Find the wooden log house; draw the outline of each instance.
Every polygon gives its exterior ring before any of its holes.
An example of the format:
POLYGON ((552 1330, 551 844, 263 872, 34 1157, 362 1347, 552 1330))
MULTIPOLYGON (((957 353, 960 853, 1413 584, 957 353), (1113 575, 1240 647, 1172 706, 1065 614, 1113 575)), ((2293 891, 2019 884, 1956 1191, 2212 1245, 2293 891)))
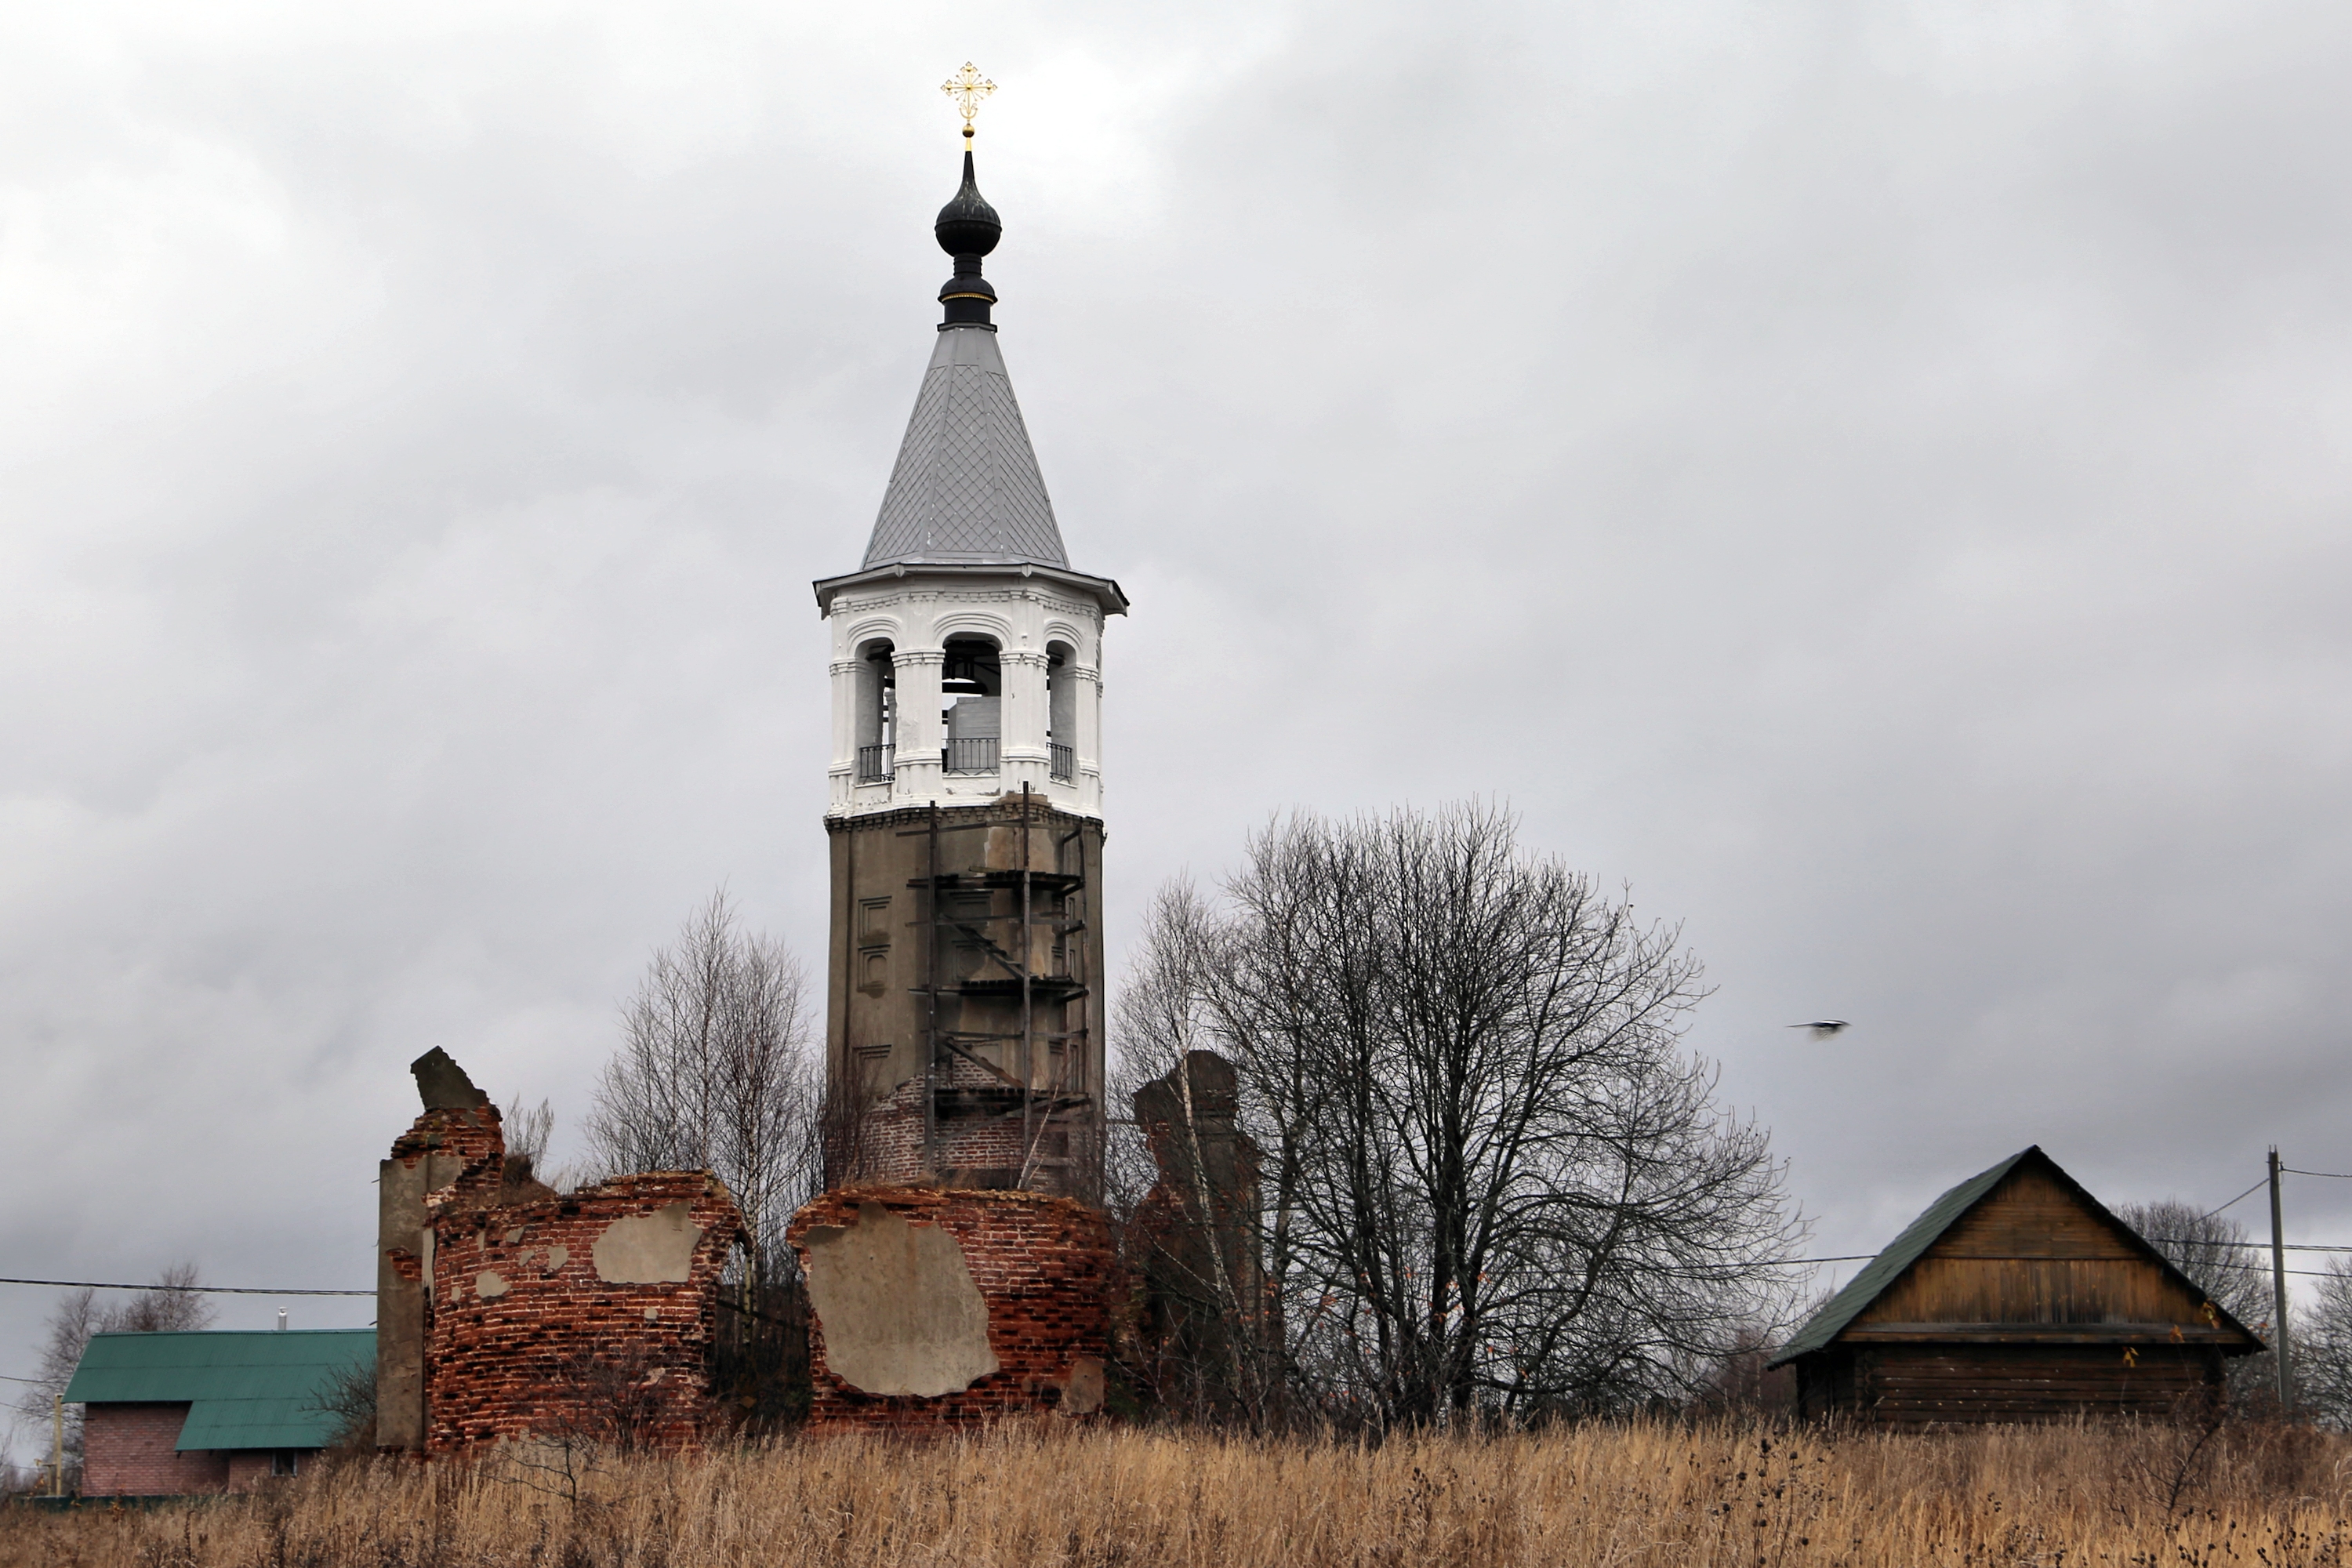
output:
POLYGON ((2034 1146, 1948 1190, 1810 1319, 1770 1364, 1794 1365, 1801 1417, 1843 1416, 1892 1427, 2035 1421, 2083 1414, 2161 1417, 2223 1397, 2223 1359, 2263 1350, 2263 1342, 2034 1146))

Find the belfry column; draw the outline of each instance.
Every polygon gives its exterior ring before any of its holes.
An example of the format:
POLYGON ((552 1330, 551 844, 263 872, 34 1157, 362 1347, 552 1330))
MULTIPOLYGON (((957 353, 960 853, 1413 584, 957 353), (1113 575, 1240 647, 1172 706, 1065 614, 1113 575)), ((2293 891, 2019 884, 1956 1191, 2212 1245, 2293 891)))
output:
POLYGON ((1078 733, 1076 781, 1079 810, 1099 816, 1105 804, 1101 764, 1101 717, 1104 685, 1101 671, 1096 665, 1074 665, 1071 673, 1077 684, 1076 700, 1078 733))
POLYGON ((828 809, 835 812, 847 808, 853 798, 857 737, 856 731, 857 712, 859 662, 855 658, 836 658, 827 666, 832 688, 832 735, 833 757, 828 768, 828 809))
POLYGON ((944 651, 939 647, 900 647, 892 654, 898 698, 897 723, 897 753, 893 794, 896 799, 929 801, 939 796, 942 782, 942 721, 944 651))
POLYGON ((1008 649, 1000 656, 1004 695, 1002 759, 1003 789, 1009 794, 1026 788, 1043 800, 1047 789, 1048 662, 1044 649, 1032 647, 1008 649))

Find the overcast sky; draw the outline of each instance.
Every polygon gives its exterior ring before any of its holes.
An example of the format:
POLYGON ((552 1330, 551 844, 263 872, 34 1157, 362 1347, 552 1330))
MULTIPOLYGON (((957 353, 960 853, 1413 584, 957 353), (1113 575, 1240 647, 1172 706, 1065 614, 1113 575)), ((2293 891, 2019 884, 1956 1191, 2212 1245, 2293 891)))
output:
MULTIPOLYGON (((2352 1171, 2346 942, 2352 933, 2352 13, 2339 4, 1622 0, 1612 4, 840 5, 12 5, 0 28, 0 1273, 135 1280, 184 1256, 223 1284, 370 1286, 375 1161, 416 1110, 405 1063, 445 1046, 495 1095, 552 1099, 562 1151, 645 957, 715 885, 806 954, 822 942, 827 649, 807 584, 856 566, 934 334, 932 214, 954 189, 957 121, 936 84, 969 58, 1003 86, 980 118, 982 187, 1005 217, 996 320, 1075 566, 1119 579, 1136 606, 1109 634, 1106 714, 1113 965, 1153 887, 1180 871, 1213 882, 1269 812, 1503 799, 1525 835, 1681 925, 1717 987, 1691 1033, 1731 1103, 1769 1123, 1825 1254, 1874 1250, 1936 1191, 2033 1142, 2108 1200, 2230 1197, 2280 1143, 2292 1165, 2352 1171), (1784 1026, 1823 1015, 1855 1026, 1826 1044, 1784 1026)), ((223 1326, 364 1324, 370 1304, 227 1300, 223 1326)), ((2352 1243, 2352 1183, 2292 1184, 2293 1234, 2352 1243)), ((26 1372, 49 1292, 0 1286, 0 1373, 26 1372)))

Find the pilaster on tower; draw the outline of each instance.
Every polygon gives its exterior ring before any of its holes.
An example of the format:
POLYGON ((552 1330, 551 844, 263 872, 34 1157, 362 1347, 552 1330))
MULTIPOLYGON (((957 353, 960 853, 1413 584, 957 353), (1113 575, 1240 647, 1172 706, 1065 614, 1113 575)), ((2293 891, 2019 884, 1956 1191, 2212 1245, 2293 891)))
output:
POLYGON ((953 260, 936 342, 862 564, 814 585, 831 634, 833 753, 829 767, 834 906, 828 973, 828 1068, 834 1109, 827 1182, 870 1180, 1020 1188, 1092 1198, 1099 1188, 1104 1029, 1100 879, 1104 795, 1100 752, 1103 626, 1129 607, 1117 582, 1073 570, 996 341, 995 292, 982 269, 1003 231, 965 152, 961 188, 935 221, 935 238, 953 260))

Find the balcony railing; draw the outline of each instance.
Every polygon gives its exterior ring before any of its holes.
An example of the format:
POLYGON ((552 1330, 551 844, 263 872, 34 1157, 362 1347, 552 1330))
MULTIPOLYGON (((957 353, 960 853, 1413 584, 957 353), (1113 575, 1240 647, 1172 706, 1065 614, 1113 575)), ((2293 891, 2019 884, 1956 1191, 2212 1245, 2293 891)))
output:
POLYGON ((999 738, 992 737, 949 739, 944 742, 943 763, 945 772, 953 774, 977 774, 992 773, 999 771, 999 738))
POLYGON ((891 780, 894 771, 894 747, 888 744, 873 744, 857 746, 856 780, 859 784, 885 783, 891 780))
POLYGON ((1048 742, 1050 780, 1062 783, 1072 783, 1075 778, 1075 752, 1072 747, 1059 743, 1048 742))

